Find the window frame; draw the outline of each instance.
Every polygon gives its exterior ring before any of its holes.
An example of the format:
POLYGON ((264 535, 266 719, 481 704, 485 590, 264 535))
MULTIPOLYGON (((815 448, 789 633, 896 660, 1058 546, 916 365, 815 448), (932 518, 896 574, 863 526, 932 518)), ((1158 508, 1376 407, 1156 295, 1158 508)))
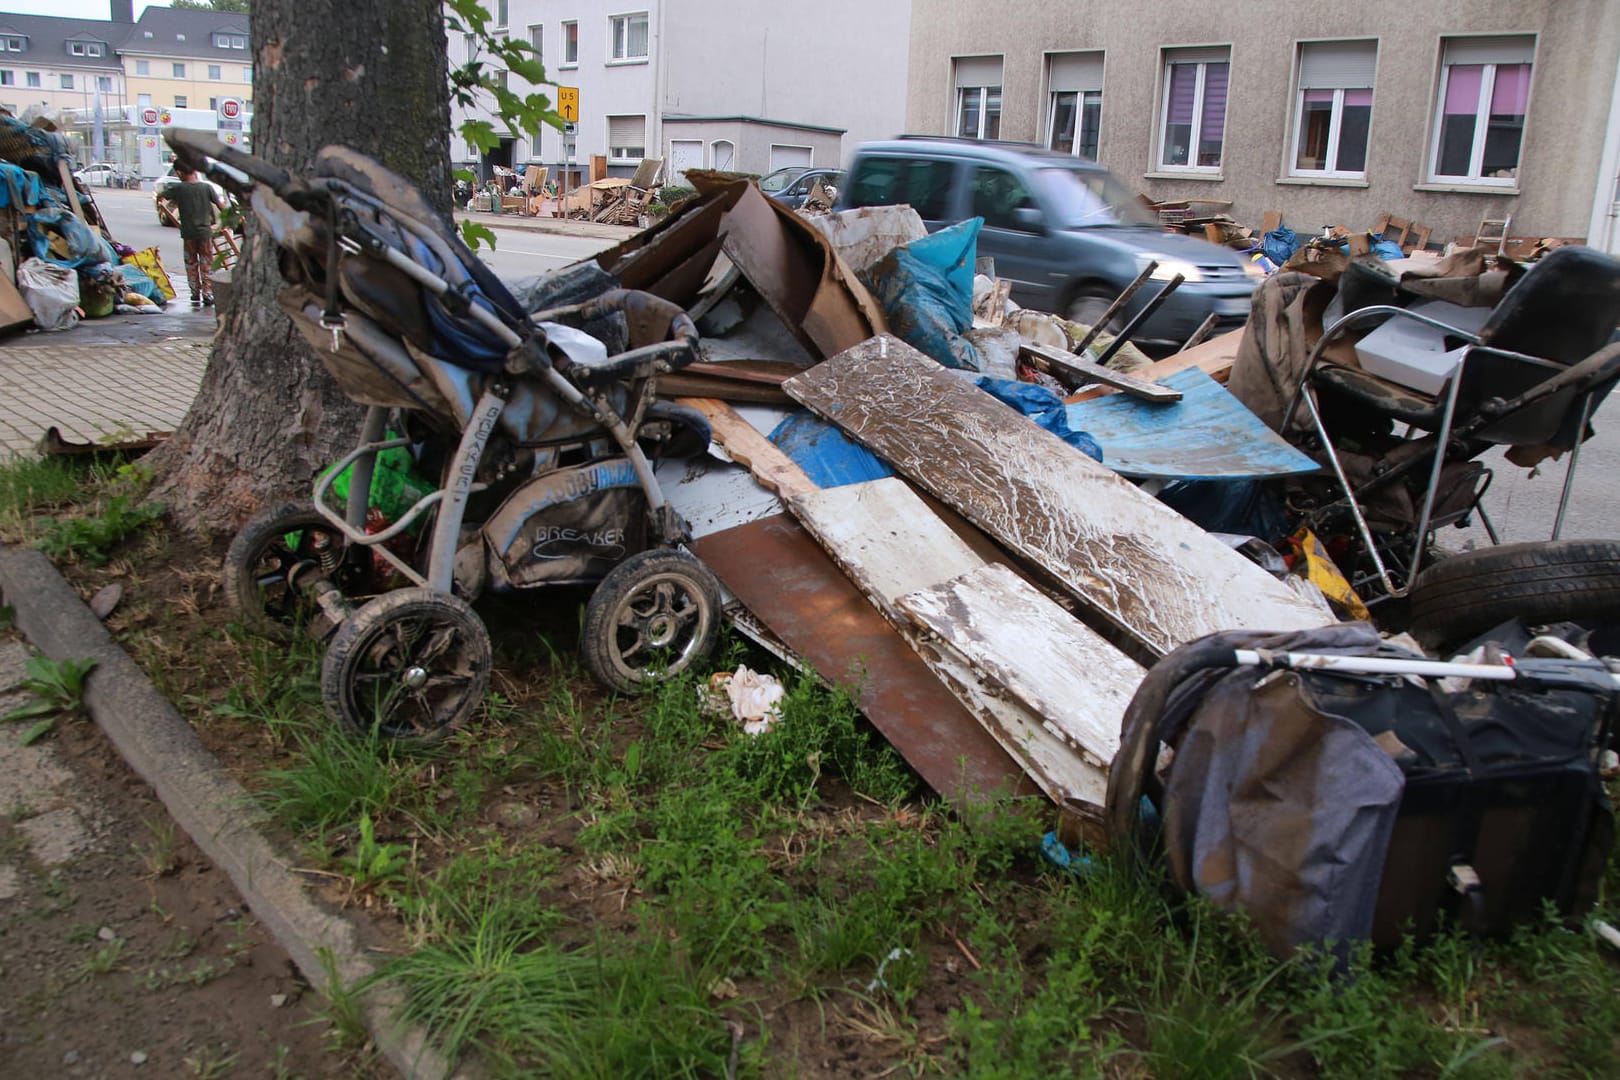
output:
POLYGON ((650 63, 651 35, 650 11, 643 10, 608 15, 609 52, 607 63, 612 66, 650 63), (628 53, 631 21, 638 18, 646 22, 646 52, 642 54, 632 54, 628 53), (625 51, 620 55, 621 44, 625 51), (623 30, 621 43, 621 29, 623 30))
POLYGON ((579 57, 578 20, 561 20, 562 58, 558 66, 564 69, 578 68, 579 64, 579 57))
POLYGON ((135 61, 135 75, 150 77, 150 62, 147 60, 139 59, 135 61))
POLYGON ((15 77, 16 73, 14 69, 0 69, 0 86, 17 86, 15 77))
POLYGON ((493 25, 495 29, 504 29, 508 27, 510 21, 509 0, 494 0, 493 7, 493 25))
MULTIPOLYGON (((1310 45, 1354 44, 1368 44, 1372 47, 1374 75, 1372 81, 1376 84, 1381 39, 1375 38, 1350 38, 1346 39, 1316 39, 1299 41, 1296 48, 1292 111, 1290 121, 1290 133, 1286 149, 1284 176, 1305 180, 1323 179, 1365 181, 1369 175, 1365 166, 1359 171, 1332 168, 1306 169, 1298 165, 1300 141, 1307 88, 1299 86, 1304 68, 1305 52, 1310 45)), ((1370 157, 1372 142, 1371 111, 1377 102, 1377 90, 1375 85, 1371 87, 1336 87, 1330 115, 1327 162, 1336 167, 1342 126, 1345 91, 1350 90, 1366 90, 1372 94, 1373 104, 1369 105, 1367 142, 1363 150, 1364 164, 1370 157)))
POLYGON ((24 85, 29 88, 43 89, 42 73, 39 71, 26 71, 24 85))
POLYGON ((1231 45, 1179 46, 1162 49, 1159 86, 1160 103, 1155 138, 1157 144, 1154 167, 1156 171, 1207 177, 1222 177, 1225 161, 1225 139, 1231 92, 1232 61, 1231 45), (1196 67, 1193 106, 1193 124, 1189 139, 1187 164, 1167 163, 1169 114, 1171 105, 1171 81, 1174 68, 1177 64, 1196 67), (1220 160, 1214 165, 1196 164, 1203 133, 1207 70, 1210 63, 1225 63, 1227 70, 1227 99, 1223 106, 1220 160), (1198 59, 1178 59, 1194 51, 1202 52, 1216 49, 1225 49, 1226 60, 1198 59))
POLYGON ((540 63, 544 64, 544 23, 540 24, 531 24, 527 26, 528 41, 534 52, 535 59, 540 63))
POLYGON ((1072 156, 1096 163, 1100 154, 1100 120, 1103 90, 1048 90, 1048 107, 1046 148, 1055 152, 1055 143, 1058 97, 1065 95, 1075 96, 1076 128, 1071 149, 1065 152, 1072 156), (1095 129, 1089 131, 1097 148, 1097 154, 1088 158, 1081 152, 1088 129, 1085 122, 1085 109, 1094 96, 1097 109, 1095 129))
POLYGON ((979 140, 996 139, 1000 137, 1000 125, 1004 87, 1000 85, 992 86, 965 86, 956 88, 956 105, 953 132, 957 137, 972 138, 979 140), (976 134, 965 136, 961 134, 965 108, 970 93, 978 95, 978 121, 976 134), (991 90, 995 91, 998 99, 996 109, 996 135, 987 135, 989 112, 989 98, 991 90))
POLYGON ((206 67, 208 80, 213 81, 223 81, 223 69, 222 65, 211 64, 206 67))
POLYGON ((60 73, 59 78, 59 89, 64 90, 77 90, 73 73, 60 73))
POLYGON ((189 108, 189 95, 173 95, 173 108, 178 109, 189 108))
POLYGON ((21 53, 25 51, 27 36, 7 35, 0 37, 0 51, 21 53))
POLYGON ((171 77, 175 79, 183 80, 187 79, 187 74, 188 68, 186 63, 182 62, 172 62, 171 77))
POLYGON ((1531 58, 1522 65, 1530 69, 1514 177, 1489 177, 1481 175, 1485 145, 1489 133, 1490 101, 1495 92, 1495 75, 1500 66, 1522 66, 1517 63, 1504 65, 1494 62, 1479 65, 1446 63, 1445 51, 1449 41, 1466 40, 1467 35, 1442 37, 1439 75, 1430 116, 1432 130, 1424 175, 1426 183, 1444 186, 1515 189, 1519 186, 1518 170, 1523 167, 1523 154, 1536 66, 1536 50, 1539 40, 1535 35, 1521 35, 1531 40, 1531 58), (1475 106, 1475 125, 1469 161, 1469 173, 1465 175, 1439 173, 1439 162, 1446 97, 1449 90, 1452 68, 1481 66, 1480 89, 1475 106))

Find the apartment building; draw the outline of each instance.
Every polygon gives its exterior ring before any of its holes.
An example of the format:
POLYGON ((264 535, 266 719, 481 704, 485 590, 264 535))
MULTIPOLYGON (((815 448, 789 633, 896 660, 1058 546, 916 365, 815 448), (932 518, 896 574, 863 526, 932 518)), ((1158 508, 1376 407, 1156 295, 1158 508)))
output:
POLYGON ((131 23, 0 13, 0 105, 19 118, 33 110, 55 116, 68 109, 91 115, 98 97, 104 110, 110 111, 125 103, 125 84, 116 48, 130 28, 131 23))
POLYGON ((173 109, 213 110, 221 98, 237 98, 251 103, 253 53, 250 46, 248 15, 202 9, 178 9, 148 6, 117 46, 131 105, 173 109))
MULTIPOLYGON (((501 147, 481 159, 457 137, 451 143, 458 163, 488 172, 490 165, 545 164, 556 174, 565 162, 582 169, 592 155, 605 155, 612 175, 629 175, 643 157, 664 157, 667 176, 676 177, 687 168, 709 167, 759 173, 787 164, 840 165, 859 141, 895 135, 903 128, 910 0, 871 5, 849 0, 828 0, 811 10, 782 10, 708 0, 645 1, 641 8, 602 0, 488 0, 497 27, 536 46, 552 83, 534 88, 554 96, 557 85, 578 87, 581 112, 574 131, 502 132, 501 147)), ((476 43, 453 34, 449 44, 451 64, 465 63, 476 43)))
POLYGON ((993 6, 914 0, 905 121, 916 132, 1027 141, 1098 160, 1152 199, 1203 199, 1229 203, 1232 216, 1257 225, 1266 209, 1282 210, 1286 224, 1302 232, 1336 224, 1365 229, 1384 211, 1429 225, 1435 242, 1475 236, 1483 219, 1511 218, 1515 235, 1582 237, 1611 251, 1620 247, 1620 5, 1611 0, 1473 0, 1468 4, 1373 0, 1353 5, 1307 0, 1209 0, 1193 5, 1135 0, 1006 1, 993 6))

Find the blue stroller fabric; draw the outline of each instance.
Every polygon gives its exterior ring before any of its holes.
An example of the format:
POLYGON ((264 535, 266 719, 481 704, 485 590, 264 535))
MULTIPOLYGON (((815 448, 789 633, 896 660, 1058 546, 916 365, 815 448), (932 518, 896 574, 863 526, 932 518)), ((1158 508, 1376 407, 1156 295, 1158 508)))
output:
POLYGON ((978 371, 984 367, 977 348, 961 335, 972 326, 972 291, 977 239, 984 219, 972 218, 894 249, 865 273, 868 284, 881 304, 892 333, 945 367, 978 371))

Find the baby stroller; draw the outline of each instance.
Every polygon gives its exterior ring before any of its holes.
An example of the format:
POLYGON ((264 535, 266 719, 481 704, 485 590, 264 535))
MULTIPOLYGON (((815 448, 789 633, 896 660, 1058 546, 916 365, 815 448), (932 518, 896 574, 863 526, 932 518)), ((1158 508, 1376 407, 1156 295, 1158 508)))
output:
POLYGON ((304 627, 329 634, 320 680, 324 705, 334 720, 352 730, 420 744, 442 738, 476 712, 490 682, 490 635, 469 604, 483 592, 595 583, 582 623, 582 653, 591 673, 610 690, 630 692, 698 663, 713 648, 720 614, 719 586, 707 568, 681 548, 689 529, 663 497, 648 455, 702 453, 710 434, 701 413, 655 399, 656 378, 697 358, 697 331, 680 307, 645 293, 613 289, 585 302, 529 315, 409 183, 356 152, 331 146, 320 153, 310 177, 296 177, 198 132, 172 131, 166 136, 179 155, 246 198, 279 250, 285 287, 278 298, 345 394, 368 408, 359 444, 316 481, 312 502, 271 509, 245 525, 226 557, 226 597, 247 627, 281 639, 304 627), (424 492, 383 520, 375 500, 378 472, 430 477, 424 492), (330 502, 339 483, 347 484, 341 511, 330 502))

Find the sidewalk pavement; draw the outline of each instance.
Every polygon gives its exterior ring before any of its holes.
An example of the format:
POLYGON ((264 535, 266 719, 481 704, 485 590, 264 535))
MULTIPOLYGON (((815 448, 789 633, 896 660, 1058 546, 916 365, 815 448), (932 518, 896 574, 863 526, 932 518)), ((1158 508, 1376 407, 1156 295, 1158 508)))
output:
POLYGON ((215 321, 212 309, 183 310, 156 315, 113 316, 58 333, 32 333, 0 342, 0 462, 13 456, 34 457, 39 438, 53 425, 70 441, 107 442, 176 430, 199 388, 212 343, 215 321))
POLYGON ((624 226, 562 218, 531 217, 515 213, 497 213, 456 211, 454 217, 458 226, 464 221, 470 220, 491 229, 536 232, 621 241, 643 230, 633 226, 624 226))

